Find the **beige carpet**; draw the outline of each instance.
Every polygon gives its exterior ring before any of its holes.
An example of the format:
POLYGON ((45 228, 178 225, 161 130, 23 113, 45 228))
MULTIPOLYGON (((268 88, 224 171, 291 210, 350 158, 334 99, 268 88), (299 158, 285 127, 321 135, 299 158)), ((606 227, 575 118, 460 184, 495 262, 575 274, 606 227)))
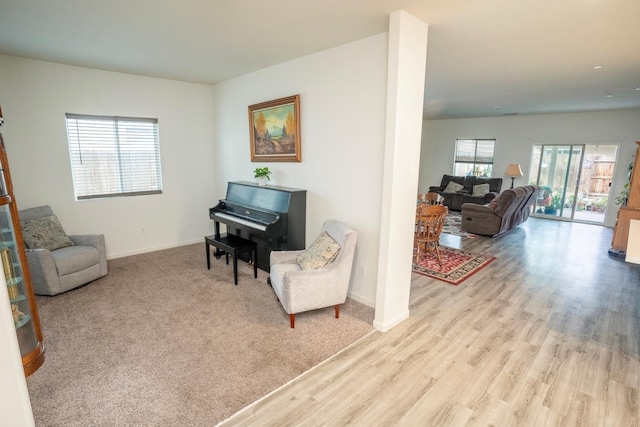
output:
POLYGON ((267 273, 259 271, 258 279, 253 279, 253 270, 239 261, 239 286, 233 286, 232 266, 212 257, 212 269, 207 271, 204 243, 109 261, 109 275, 86 286, 58 296, 37 298, 47 355, 43 366, 27 380, 37 426, 142 426, 212 426, 309 369, 373 330, 373 309, 349 299, 341 310, 340 319, 334 319, 333 307, 301 314, 296 317, 296 329, 290 329, 288 318, 266 282, 267 273))

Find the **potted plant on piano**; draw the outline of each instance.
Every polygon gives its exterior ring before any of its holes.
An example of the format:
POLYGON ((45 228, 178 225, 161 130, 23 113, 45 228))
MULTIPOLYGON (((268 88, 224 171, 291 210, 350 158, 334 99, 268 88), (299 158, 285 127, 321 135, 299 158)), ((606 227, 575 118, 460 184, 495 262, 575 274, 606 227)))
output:
POLYGON ((258 179, 258 185, 261 186, 266 186, 266 181, 271 179, 269 175, 273 172, 271 171, 270 171, 268 167, 257 167, 254 171, 255 178, 258 179))

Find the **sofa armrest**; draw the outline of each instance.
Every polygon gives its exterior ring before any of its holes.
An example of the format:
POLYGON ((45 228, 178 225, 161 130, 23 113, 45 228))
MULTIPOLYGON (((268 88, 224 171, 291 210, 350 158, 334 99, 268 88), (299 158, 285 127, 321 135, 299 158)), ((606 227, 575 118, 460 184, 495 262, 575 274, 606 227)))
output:
POLYGON ((284 276, 282 294, 284 300, 283 305, 287 305, 290 313, 296 313, 310 310, 344 303, 346 298, 347 288, 340 286, 341 282, 336 262, 325 267, 313 270, 303 270, 286 272, 284 276))
POLYGON ((89 234, 85 235, 67 235, 73 241, 75 245, 82 246, 87 246, 98 247, 99 243, 101 235, 103 240, 104 242, 104 235, 94 234, 89 234))
POLYGON ((496 215, 495 211, 487 206, 479 204, 471 203, 464 203, 462 206, 462 210, 461 214, 464 216, 472 216, 477 218, 493 216, 497 216, 496 215))
POLYGON ((106 252, 106 247, 105 238, 103 234, 89 234, 85 235, 69 235, 68 237, 73 241, 75 245, 80 246, 91 246, 97 249, 99 254, 101 274, 106 275, 108 271, 106 252))
POLYGON ((439 186, 430 186, 429 188, 429 192, 440 192, 444 190, 444 188, 439 186))
POLYGON ((26 256, 33 287, 34 293, 38 295, 55 295, 61 292, 61 286, 59 280, 57 268, 53 256, 49 250, 43 249, 26 249, 26 256))
POLYGON ((291 251, 270 251, 270 265, 279 264, 286 264, 297 263, 297 259, 296 259, 298 255, 303 253, 306 250, 295 250, 291 251))

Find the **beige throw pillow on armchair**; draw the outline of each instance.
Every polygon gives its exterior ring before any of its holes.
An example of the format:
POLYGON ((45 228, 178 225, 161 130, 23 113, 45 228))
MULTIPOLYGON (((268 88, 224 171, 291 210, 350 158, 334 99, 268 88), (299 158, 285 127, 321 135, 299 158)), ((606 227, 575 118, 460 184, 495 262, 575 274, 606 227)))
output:
POLYGON ((297 256, 297 262, 302 269, 305 270, 321 268, 330 263, 336 258, 341 247, 325 230, 310 246, 310 247, 301 254, 297 256))

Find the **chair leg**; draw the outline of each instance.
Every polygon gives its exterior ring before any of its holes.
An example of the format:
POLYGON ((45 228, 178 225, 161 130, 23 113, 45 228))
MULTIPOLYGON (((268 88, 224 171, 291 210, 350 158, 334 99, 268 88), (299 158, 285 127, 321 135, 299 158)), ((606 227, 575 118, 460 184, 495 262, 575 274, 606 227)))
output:
POLYGON ((340 305, 338 304, 336 304, 335 307, 335 318, 339 318, 340 309, 340 305))
POLYGON ((290 314, 290 327, 293 328, 294 328, 295 322, 295 314, 290 314))

